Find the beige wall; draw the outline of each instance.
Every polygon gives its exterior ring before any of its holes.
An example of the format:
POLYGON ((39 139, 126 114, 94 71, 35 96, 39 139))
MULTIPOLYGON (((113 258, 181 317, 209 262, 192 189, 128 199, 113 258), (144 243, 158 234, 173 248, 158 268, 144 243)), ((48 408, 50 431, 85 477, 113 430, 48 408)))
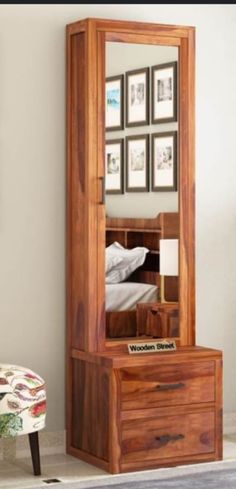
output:
POLYGON ((87 17, 100 17, 177 24, 195 25, 197 29, 196 87, 197 117, 196 221, 197 237, 197 337, 200 344, 223 348, 225 364, 225 407, 227 411, 236 411, 235 370, 236 311, 235 304, 236 260, 235 250, 236 232, 236 200, 235 191, 236 171, 235 150, 236 74, 235 64, 236 52, 236 7, 228 5, 144 5, 0 5, 0 270, 0 320, 1 330, 0 357, 2 362, 12 362, 31 367, 45 377, 48 388, 48 430, 64 428, 64 348, 65 326, 65 24, 87 17))

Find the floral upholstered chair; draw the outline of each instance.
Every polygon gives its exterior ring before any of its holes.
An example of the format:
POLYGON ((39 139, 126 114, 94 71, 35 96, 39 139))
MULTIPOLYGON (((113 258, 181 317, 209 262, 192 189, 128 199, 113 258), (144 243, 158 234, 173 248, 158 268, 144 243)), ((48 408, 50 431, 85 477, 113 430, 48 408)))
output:
POLYGON ((46 411, 46 393, 44 380, 38 375, 31 370, 20 366, 4 364, 0 364, 0 438, 15 437, 19 435, 28 434, 30 445, 34 474, 41 475, 38 435, 38 431, 45 427, 46 411))

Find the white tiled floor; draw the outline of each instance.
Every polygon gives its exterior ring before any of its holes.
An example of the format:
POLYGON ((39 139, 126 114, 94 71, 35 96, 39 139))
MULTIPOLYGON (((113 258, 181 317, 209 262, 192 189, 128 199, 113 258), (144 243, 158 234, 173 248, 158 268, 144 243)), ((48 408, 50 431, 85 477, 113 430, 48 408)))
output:
MULTIPOLYGON (((46 479, 56 478, 63 482, 87 481, 90 480, 106 479, 111 477, 108 473, 74 458, 68 455, 59 454, 55 455, 41 456, 42 476, 34 477, 32 474, 31 458, 17 459, 14 464, 6 461, 0 461, 0 489, 25 489, 36 488, 42 486, 53 488, 54 484, 47 484, 43 482, 46 479)), ((224 461, 236 461, 236 432, 234 433, 228 433, 224 438, 224 461)), ((162 473, 166 476, 170 476, 174 469, 160 469, 154 472, 162 473)), ((117 478, 118 476, 112 476, 117 478)), ((60 486, 63 488, 63 484, 60 486)))

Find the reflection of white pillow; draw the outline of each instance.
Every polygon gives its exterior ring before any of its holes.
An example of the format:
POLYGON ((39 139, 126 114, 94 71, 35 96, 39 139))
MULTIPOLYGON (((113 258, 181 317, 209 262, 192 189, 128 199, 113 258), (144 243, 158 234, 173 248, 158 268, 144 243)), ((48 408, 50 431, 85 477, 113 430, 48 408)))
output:
POLYGON ((122 246, 117 242, 114 242, 113 244, 106 248, 106 256, 117 257, 121 258, 123 260, 115 266, 114 266, 106 277, 106 283, 118 283, 123 281, 127 279, 129 275, 144 263, 147 254, 149 250, 144 247, 138 247, 131 249, 127 249, 122 246))
POLYGON ((110 255, 106 253, 106 274, 110 272, 115 266, 122 262, 123 259, 121 257, 115 256, 110 255))

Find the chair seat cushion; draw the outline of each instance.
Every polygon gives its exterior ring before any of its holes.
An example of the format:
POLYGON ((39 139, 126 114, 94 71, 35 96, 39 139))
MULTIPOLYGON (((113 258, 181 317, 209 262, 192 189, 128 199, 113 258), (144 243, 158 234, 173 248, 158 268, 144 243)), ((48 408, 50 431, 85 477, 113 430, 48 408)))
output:
POLYGON ((28 434, 44 428, 46 416, 46 397, 45 382, 38 374, 27 368, 19 366, 0 363, 0 437, 13 437, 19 435, 28 434))

